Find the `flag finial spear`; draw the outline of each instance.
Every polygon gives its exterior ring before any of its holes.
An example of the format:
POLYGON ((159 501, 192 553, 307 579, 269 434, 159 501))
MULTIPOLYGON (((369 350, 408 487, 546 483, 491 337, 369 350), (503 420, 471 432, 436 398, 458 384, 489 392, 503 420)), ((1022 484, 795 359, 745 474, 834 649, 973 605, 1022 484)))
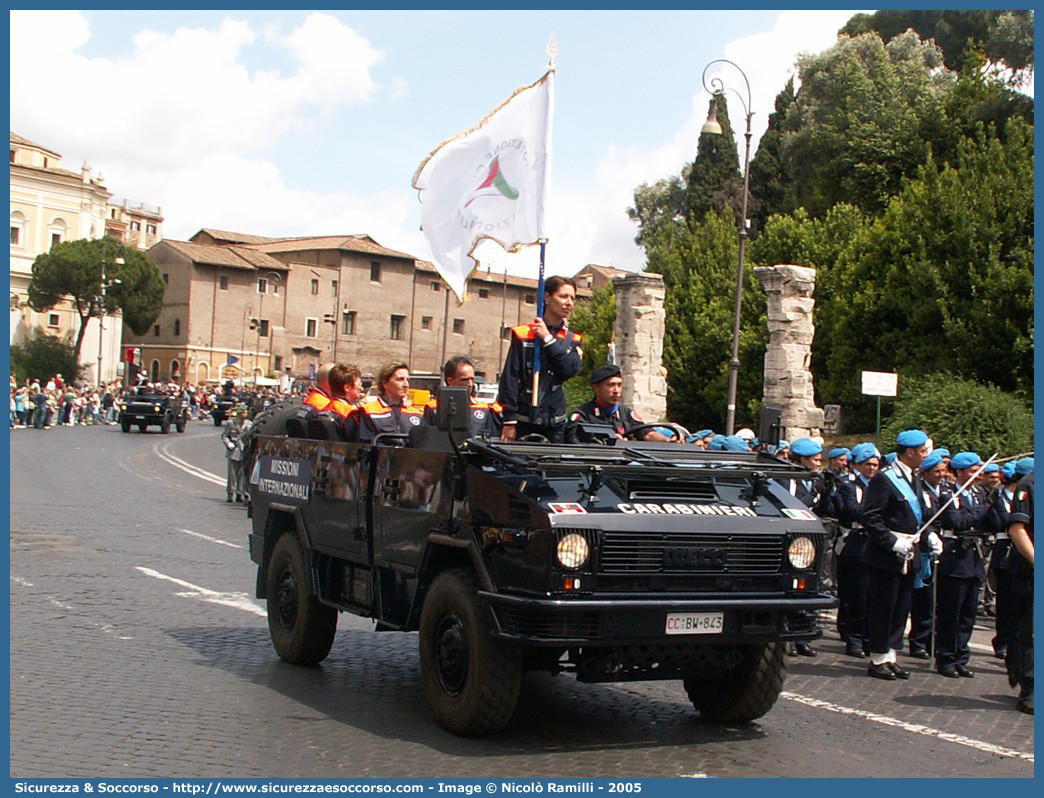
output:
POLYGON ((555 59, 558 53, 558 48, 554 32, 552 30, 546 51, 549 58, 549 70, 555 70, 555 59))

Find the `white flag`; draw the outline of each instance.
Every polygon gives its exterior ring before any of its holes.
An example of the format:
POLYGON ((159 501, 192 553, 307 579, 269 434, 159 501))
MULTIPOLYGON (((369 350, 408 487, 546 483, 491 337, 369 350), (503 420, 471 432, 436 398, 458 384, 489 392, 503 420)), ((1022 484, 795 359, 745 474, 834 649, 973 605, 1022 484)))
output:
POLYGON ((534 84, 517 90, 508 100, 471 129, 441 144, 420 166, 413 180, 413 187, 422 192, 422 227, 432 252, 435 267, 459 299, 463 300, 467 280, 478 264, 472 253, 481 238, 493 239, 508 251, 515 251, 544 237, 546 198, 550 174, 554 71, 550 71, 534 84))

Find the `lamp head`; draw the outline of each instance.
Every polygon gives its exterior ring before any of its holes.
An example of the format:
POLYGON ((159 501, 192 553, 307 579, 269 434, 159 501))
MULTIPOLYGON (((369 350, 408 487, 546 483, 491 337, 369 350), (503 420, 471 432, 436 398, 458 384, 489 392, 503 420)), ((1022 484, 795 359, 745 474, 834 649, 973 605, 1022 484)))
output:
POLYGON ((708 115, 707 119, 701 129, 701 134, 722 135, 722 129, 720 124, 717 120, 717 108, 716 97, 712 97, 710 101, 708 115))

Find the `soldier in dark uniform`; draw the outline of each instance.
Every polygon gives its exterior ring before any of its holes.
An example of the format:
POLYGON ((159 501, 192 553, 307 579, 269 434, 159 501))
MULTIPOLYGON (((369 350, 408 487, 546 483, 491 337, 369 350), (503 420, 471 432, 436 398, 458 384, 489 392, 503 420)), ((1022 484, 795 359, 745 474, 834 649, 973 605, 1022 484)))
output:
POLYGON ((412 428, 426 423, 424 407, 411 405, 409 398, 409 368, 403 363, 389 363, 381 369, 376 380, 379 387, 379 395, 363 401, 344 421, 343 428, 348 441, 362 443, 372 443, 376 436, 383 433, 405 434, 412 428))
MULTIPOLYGON (((975 674, 968 666, 970 659, 970 641, 976 618, 982 581, 985 577, 984 563, 979 548, 983 534, 982 526, 989 508, 984 490, 980 486, 973 484, 954 499, 952 506, 959 514, 960 522, 942 525, 944 548, 937 565, 936 644, 936 668, 941 675, 951 678, 962 677, 971 678, 975 674)), ((952 457, 951 466, 956 475, 958 486, 962 486, 980 470, 983 462, 975 452, 959 452, 952 457)))
POLYGON ((927 453, 927 436, 922 430, 905 430, 898 435, 895 461, 889 467, 878 471, 867 487, 863 502, 863 521, 868 537, 862 560, 869 566, 868 583, 868 631, 871 662, 868 668, 868 676, 885 680, 908 679, 911 673, 897 665, 896 656, 901 646, 910 609, 911 593, 921 550, 941 551, 941 542, 931 532, 924 541, 919 533, 922 524, 929 519, 923 497, 921 480, 917 472, 927 453))
POLYGON ((1006 662, 1010 683, 1021 687, 1016 709, 1034 715, 1033 686, 1033 576, 1034 554, 1033 505, 1034 488, 1033 458, 1024 458, 1018 462, 1027 473, 1017 486, 1008 529, 1014 551, 1010 553, 1006 567, 1013 576, 1013 587, 1022 610, 1016 637, 1009 646, 1006 662))
MULTIPOLYGON (((911 626, 908 639, 910 657, 916 659, 931 660, 935 619, 935 588, 934 581, 936 568, 935 557, 930 551, 921 550, 920 563, 914 582, 911 598, 911 626)), ((952 491, 945 478, 948 471, 938 450, 933 450, 920 466, 924 503, 930 518, 950 499, 952 491)), ((942 528, 938 519, 930 528, 941 540, 942 528)))
MULTIPOLYGON (((498 403, 490 404, 474 396, 475 388, 475 372, 474 363, 468 355, 458 355, 447 361, 443 368, 443 378, 446 385, 452 387, 467 387, 471 394, 470 436, 499 439, 502 427, 501 409, 498 403)), ((425 409, 425 419, 427 424, 435 426, 438 407, 437 397, 433 397, 428 403, 425 409)))
POLYGON ((513 328, 508 352, 500 378, 498 402, 503 408, 502 440, 514 440, 535 432, 558 444, 564 442, 566 423, 566 399, 562 384, 579 372, 582 364, 581 336, 568 330, 566 323, 575 303, 576 283, 570 278, 555 276, 545 281, 544 316, 538 317, 531 323, 513 328), (534 356, 537 346, 541 346, 541 366, 536 409, 532 407, 534 356))
POLYGON ((995 625, 996 633, 992 640, 994 656, 1003 660, 1015 634, 1020 610, 1013 604, 1011 574, 1005 566, 1012 546, 1008 529, 1016 487, 1021 478, 1016 472, 1016 464, 1008 461, 1000 470, 1002 481, 997 499, 993 503, 984 523, 984 528, 994 536, 987 577, 992 579, 994 589, 995 625))
MULTIPOLYGON (((566 442, 571 443, 587 443, 592 437, 583 429, 582 424, 592 424, 610 427, 617 438, 625 438, 631 430, 647 424, 633 409, 618 404, 622 393, 623 381, 620 368, 614 364, 605 364, 594 369, 591 379, 591 387, 595 394, 594 398, 580 406, 570 415, 566 433, 566 442)), ((642 440, 668 441, 667 437, 653 430, 648 430, 640 436, 642 440)))
POLYGON ((866 618, 868 568, 861 560, 867 539, 861 517, 863 497, 870 481, 877 472, 880 465, 880 453, 873 443, 865 442, 857 445, 850 452, 853 473, 849 484, 854 495, 854 500, 859 509, 857 516, 848 524, 842 524, 850 528, 841 536, 837 564, 838 596, 840 602, 837 613, 837 630, 846 647, 846 655, 864 659, 869 654, 866 618))

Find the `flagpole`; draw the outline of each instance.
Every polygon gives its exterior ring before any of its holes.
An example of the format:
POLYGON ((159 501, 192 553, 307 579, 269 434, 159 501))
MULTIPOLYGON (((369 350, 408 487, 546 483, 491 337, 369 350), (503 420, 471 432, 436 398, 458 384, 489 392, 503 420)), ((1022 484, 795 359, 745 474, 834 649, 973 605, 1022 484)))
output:
MULTIPOLYGON (((541 358, 543 342, 534 340, 534 366, 532 396, 530 411, 530 422, 535 424, 537 420, 537 412, 539 404, 539 377, 542 365, 541 358)), ((537 292, 537 316, 543 319, 544 313, 545 255, 547 239, 539 240, 540 250, 539 270, 537 292)))

